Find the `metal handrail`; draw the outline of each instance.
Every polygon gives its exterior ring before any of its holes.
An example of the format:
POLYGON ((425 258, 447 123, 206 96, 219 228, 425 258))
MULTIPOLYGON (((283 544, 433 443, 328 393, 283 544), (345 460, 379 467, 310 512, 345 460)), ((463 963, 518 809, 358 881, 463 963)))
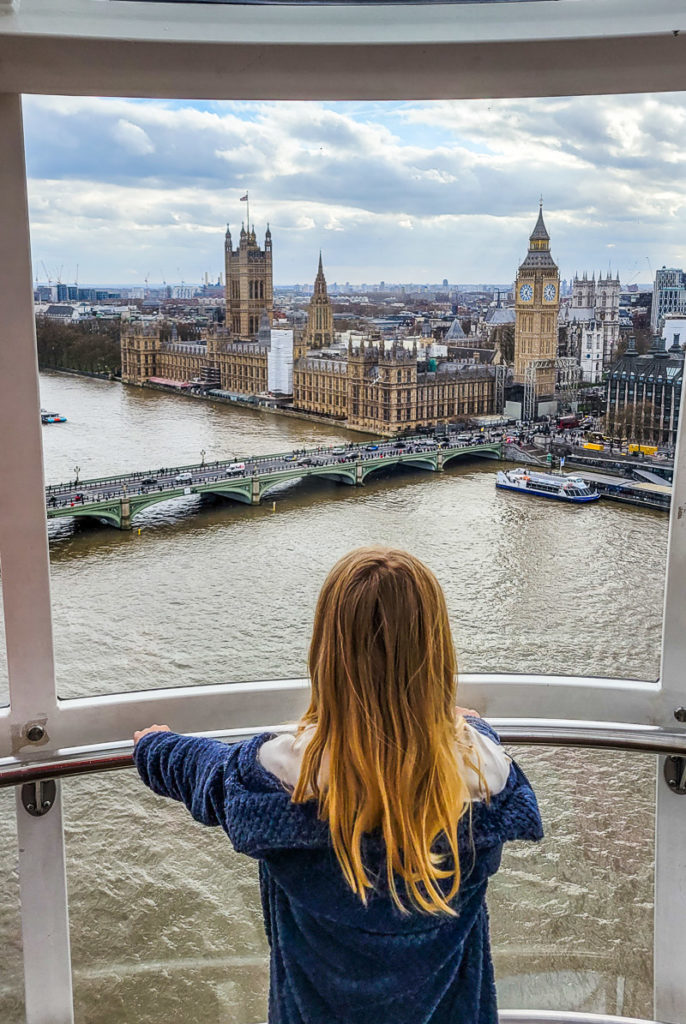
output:
MULTIPOLYGON (((686 757, 686 731, 670 731, 654 726, 613 723, 552 721, 548 720, 523 722, 507 719, 492 719, 491 724, 497 729, 503 743, 631 751, 637 753, 686 757)), ((0 759, 0 788, 19 785, 30 782, 117 770, 133 766, 132 741, 59 750, 42 757, 23 760, 15 757, 0 759)), ((224 730, 202 734, 229 743, 253 737, 263 731, 281 732, 288 730, 289 726, 278 726, 266 730, 246 729, 224 730)))

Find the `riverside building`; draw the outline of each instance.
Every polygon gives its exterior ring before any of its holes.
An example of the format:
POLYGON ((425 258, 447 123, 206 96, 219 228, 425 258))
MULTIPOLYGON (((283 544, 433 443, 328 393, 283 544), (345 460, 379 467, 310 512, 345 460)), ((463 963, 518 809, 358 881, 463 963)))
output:
POLYGON ((494 413, 495 409, 495 369, 486 365, 420 357, 416 344, 407 349, 399 338, 387 343, 374 334, 343 344, 335 340, 332 311, 321 254, 304 331, 295 332, 272 328, 273 300, 271 233, 267 230, 264 251, 258 248, 254 231, 241 230, 239 250, 232 250, 229 230, 226 236, 226 319, 227 327, 213 326, 202 331, 200 339, 188 343, 179 341, 174 328, 164 323, 128 323, 121 326, 122 381, 127 384, 172 386, 184 391, 196 386, 245 399, 292 396, 292 410, 343 421, 350 427, 374 433, 393 434, 463 418, 494 413))
POLYGON ((636 350, 635 339, 631 337, 625 354, 612 366, 606 385, 607 414, 606 419, 608 433, 614 436, 625 436, 635 440, 648 441, 673 446, 676 442, 683 382, 684 352, 676 340, 667 351, 662 338, 656 335, 652 349, 641 356, 636 350))

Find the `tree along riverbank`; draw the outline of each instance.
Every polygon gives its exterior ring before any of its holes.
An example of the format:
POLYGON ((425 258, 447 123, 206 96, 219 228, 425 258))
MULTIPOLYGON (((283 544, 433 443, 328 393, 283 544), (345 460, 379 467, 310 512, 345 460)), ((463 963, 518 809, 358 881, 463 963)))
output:
POLYGON ((121 375, 120 321, 93 319, 71 323, 63 323, 44 317, 36 317, 36 328, 38 360, 40 369, 51 369, 104 377, 117 377, 121 375))

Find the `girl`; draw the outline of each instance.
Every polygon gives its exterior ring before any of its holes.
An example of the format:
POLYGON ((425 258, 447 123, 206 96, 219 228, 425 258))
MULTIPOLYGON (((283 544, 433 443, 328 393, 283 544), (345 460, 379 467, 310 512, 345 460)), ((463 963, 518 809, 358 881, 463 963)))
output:
POLYGON ((535 796, 524 774, 503 751, 493 730, 473 711, 455 707, 456 663, 444 595, 434 575, 410 553, 386 548, 360 548, 343 557, 330 572, 318 600, 309 657, 312 692, 309 708, 293 733, 276 736, 267 733, 235 746, 170 733, 167 726, 154 726, 134 734, 134 758, 142 779, 154 792, 182 801, 199 822, 224 828, 236 850, 259 860, 265 926, 271 949, 269 1024, 498 1024, 485 899, 488 877, 498 869, 504 840, 542 838, 542 828, 535 796))

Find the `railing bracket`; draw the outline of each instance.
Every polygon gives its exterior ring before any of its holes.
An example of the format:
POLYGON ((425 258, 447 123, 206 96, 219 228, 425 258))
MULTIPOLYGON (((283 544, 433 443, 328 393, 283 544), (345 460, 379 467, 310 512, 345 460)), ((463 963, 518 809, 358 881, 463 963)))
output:
POLYGON ((670 790, 674 793, 680 795, 686 795, 686 757, 672 755, 665 757, 664 770, 664 777, 670 790))
POLYGON ((21 787, 21 800, 26 811, 31 815, 37 817, 47 814, 54 804, 56 796, 56 783, 54 779, 49 779, 26 783, 21 787))

